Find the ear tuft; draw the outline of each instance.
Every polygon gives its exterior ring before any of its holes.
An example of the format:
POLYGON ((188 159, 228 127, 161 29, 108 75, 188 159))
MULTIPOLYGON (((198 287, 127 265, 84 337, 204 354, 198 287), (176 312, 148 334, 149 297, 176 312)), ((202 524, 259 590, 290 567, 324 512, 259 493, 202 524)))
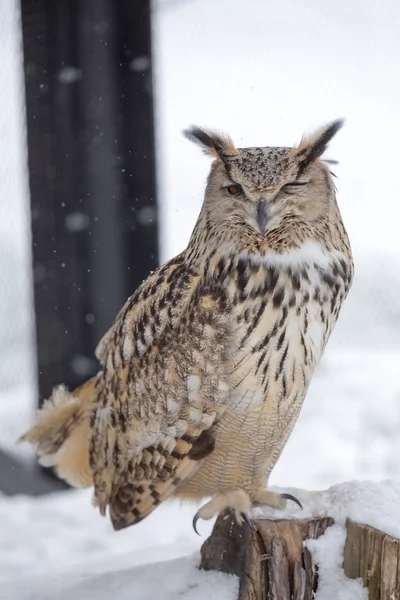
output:
POLYGON ((205 154, 210 155, 216 158, 224 159, 224 157, 230 156, 236 154, 236 148, 230 136, 213 130, 209 130, 197 126, 193 126, 183 132, 184 136, 189 140, 199 145, 205 154))
POLYGON ((303 137, 298 147, 294 149, 293 153, 297 158, 299 162, 301 172, 310 164, 324 153, 330 141, 342 127, 344 123, 344 119, 339 119, 324 127, 313 134, 308 136, 303 137))

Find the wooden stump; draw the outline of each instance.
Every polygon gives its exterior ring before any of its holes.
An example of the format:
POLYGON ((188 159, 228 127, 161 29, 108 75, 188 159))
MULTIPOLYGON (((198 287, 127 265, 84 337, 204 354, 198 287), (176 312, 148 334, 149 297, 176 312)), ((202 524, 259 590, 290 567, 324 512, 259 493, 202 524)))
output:
POLYGON ((305 539, 317 539, 333 523, 333 519, 329 517, 301 520, 256 520, 257 533, 252 533, 247 526, 239 526, 230 512, 220 515, 215 524, 211 535, 201 547, 201 568, 208 570, 217 570, 237 575, 240 579, 239 600, 311 600, 317 585, 317 570, 307 549, 302 546, 305 539))
POLYGON ((345 546, 343 567, 347 576, 351 578, 362 578, 363 585, 369 589, 370 600, 400 600, 400 541, 370 526, 356 523, 348 518, 346 524, 347 533, 345 546))

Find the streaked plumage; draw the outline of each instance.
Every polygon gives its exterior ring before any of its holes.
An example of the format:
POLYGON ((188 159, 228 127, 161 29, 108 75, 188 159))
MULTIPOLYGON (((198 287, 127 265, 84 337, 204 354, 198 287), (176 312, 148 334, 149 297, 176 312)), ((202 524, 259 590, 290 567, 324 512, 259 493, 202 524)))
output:
POLYGON ((301 142, 298 148, 256 148, 236 149, 229 137, 193 127, 186 135, 215 157, 207 184, 204 203, 187 249, 153 273, 124 305, 113 326, 98 345, 97 355, 102 367, 98 375, 73 393, 57 388, 25 438, 35 444, 44 464, 55 466, 60 476, 77 485, 95 487, 95 501, 103 515, 108 508, 116 530, 139 521, 171 495, 197 499, 210 495, 215 498, 198 512, 206 519, 227 506, 246 516, 252 504, 283 505, 282 497, 266 490, 268 477, 285 444, 298 415, 315 367, 320 359, 352 280, 353 266, 350 247, 336 201, 331 173, 319 158, 342 123, 337 121, 301 142))

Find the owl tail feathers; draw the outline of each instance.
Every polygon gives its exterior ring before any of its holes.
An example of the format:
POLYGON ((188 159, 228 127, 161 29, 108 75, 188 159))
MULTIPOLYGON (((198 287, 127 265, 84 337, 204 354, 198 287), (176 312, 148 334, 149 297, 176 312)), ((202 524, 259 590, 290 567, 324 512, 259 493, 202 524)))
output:
POLYGON ((90 418, 96 399, 95 381, 96 376, 72 392, 68 391, 64 385, 57 386, 49 399, 45 401, 43 407, 37 412, 35 424, 17 441, 26 441, 34 445, 39 458, 39 463, 46 467, 54 467, 57 475, 74 487, 89 487, 93 485, 93 478, 89 462, 89 448, 91 433, 90 418))
POLYGON ((179 485, 193 474, 198 468, 200 463, 186 456, 182 459, 174 460, 173 472, 170 478, 164 481, 156 481, 152 483, 143 481, 135 485, 129 484, 121 485, 117 492, 110 503, 110 517, 114 530, 120 530, 138 523, 146 517, 163 502, 175 494, 179 485))

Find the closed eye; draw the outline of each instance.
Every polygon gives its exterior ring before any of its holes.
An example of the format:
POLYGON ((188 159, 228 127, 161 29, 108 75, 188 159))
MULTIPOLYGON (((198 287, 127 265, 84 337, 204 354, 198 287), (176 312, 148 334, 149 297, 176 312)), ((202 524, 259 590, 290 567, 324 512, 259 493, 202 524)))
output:
POLYGON ((309 181, 298 180, 298 181, 293 182, 286 184, 282 186, 281 190, 289 194, 293 194, 301 188, 309 183, 309 181))

